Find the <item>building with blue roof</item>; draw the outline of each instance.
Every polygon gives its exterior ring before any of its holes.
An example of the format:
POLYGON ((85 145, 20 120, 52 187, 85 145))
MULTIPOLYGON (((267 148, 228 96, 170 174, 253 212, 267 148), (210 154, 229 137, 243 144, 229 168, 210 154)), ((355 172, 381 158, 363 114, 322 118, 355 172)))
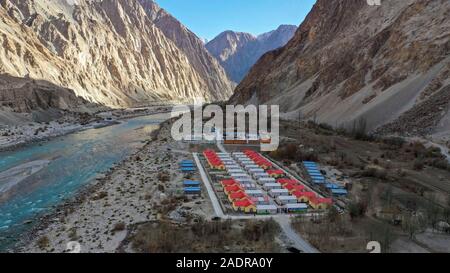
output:
POLYGON ((185 187, 184 189, 184 193, 188 195, 200 195, 201 193, 201 188, 199 187, 185 187))
POLYGON ((197 171, 196 170, 196 168, 192 167, 181 167, 181 171, 185 173, 189 173, 197 171))
POLYGON ((338 189, 342 188, 340 186, 333 183, 328 183, 325 185, 327 189, 338 189))
POLYGON ((200 182, 198 181, 193 181, 185 180, 183 184, 185 188, 190 187, 200 187, 200 182))
POLYGON ((196 166, 192 164, 183 164, 179 166, 182 168, 195 168, 196 166))
POLYGON ((194 161, 192 160, 184 160, 180 161, 180 164, 188 163, 192 163, 193 165, 194 161))
POLYGON ((344 196, 348 194, 348 191, 345 189, 331 189, 332 194, 335 195, 340 196, 344 196))
POLYGON ((180 162, 179 161, 179 165, 194 165, 195 164, 194 161, 190 160, 184 160, 180 162))

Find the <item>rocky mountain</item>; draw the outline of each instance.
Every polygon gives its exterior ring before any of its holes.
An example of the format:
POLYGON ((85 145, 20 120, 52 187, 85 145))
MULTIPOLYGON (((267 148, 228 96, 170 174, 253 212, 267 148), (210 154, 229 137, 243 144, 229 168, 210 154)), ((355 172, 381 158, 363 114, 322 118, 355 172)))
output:
POLYGON ((226 99, 231 95, 233 87, 222 69, 201 44, 200 40, 176 20, 149 0, 0 0, 0 74, 8 74, 14 76, 45 80, 56 85, 74 90, 75 94, 89 101, 115 107, 130 106, 157 100, 191 101, 197 98, 203 98, 209 101, 226 99))
POLYGON ((248 33, 226 31, 220 34, 215 38, 206 44, 206 47, 211 54, 216 58, 225 69, 230 78, 235 82, 238 83, 244 78, 250 69, 264 53, 280 47, 286 44, 293 36, 297 28, 296 26, 290 25, 282 25, 277 29, 260 35, 256 37, 248 33))
POLYGON ((369 129, 390 132, 419 133, 436 133, 442 130, 450 130, 449 123, 442 120, 450 120, 449 106, 450 62, 450 2, 443 0, 383 0, 381 6, 370 6, 363 0, 318 0, 310 13, 301 25, 292 40, 284 47, 264 55, 237 88, 231 102, 238 103, 279 104, 286 117, 295 118, 313 118, 320 122, 325 122, 333 126, 350 126, 357 120, 365 120, 369 129))
POLYGON ((219 99, 226 99, 231 95, 230 90, 233 90, 235 86, 229 81, 225 71, 215 58, 208 52, 203 41, 174 17, 158 6, 154 1, 146 0, 139 0, 147 14, 152 20, 155 26, 161 30, 178 48, 182 50, 189 60, 191 64, 197 72, 206 82, 209 88, 214 91, 219 99))
POLYGON ((56 109, 69 110, 83 108, 88 105, 88 102, 80 97, 77 97, 72 90, 66 89, 42 80, 38 80, 22 78, 18 78, 6 75, 0 75, 0 110, 5 109, 9 109, 13 112, 22 113, 29 113, 33 111, 52 108, 56 109))

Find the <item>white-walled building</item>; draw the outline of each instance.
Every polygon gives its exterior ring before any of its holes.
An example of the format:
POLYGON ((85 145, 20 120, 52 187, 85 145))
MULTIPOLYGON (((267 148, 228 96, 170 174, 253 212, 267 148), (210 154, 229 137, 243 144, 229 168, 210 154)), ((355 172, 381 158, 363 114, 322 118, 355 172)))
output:
POLYGON ((257 169, 261 167, 257 165, 256 166, 253 162, 253 164, 245 165, 244 163, 244 168, 247 170, 253 169, 257 169))
POLYGON ((248 174, 244 173, 233 173, 229 175, 231 176, 231 177, 236 180, 239 179, 251 179, 251 178, 248 174))
POLYGON ((253 197, 263 197, 264 195, 263 191, 261 190, 246 190, 245 192, 248 196, 253 197))
POLYGON ((276 201, 279 205, 294 204, 298 203, 298 201, 297 197, 290 195, 286 196, 282 195, 284 196, 278 196, 276 199, 276 201))
POLYGON ((242 184, 245 183, 254 183, 254 180, 249 177, 250 178, 236 178, 235 180, 240 183, 242 184))
POLYGON ((253 177, 258 180, 264 178, 270 178, 270 177, 267 173, 263 172, 264 173, 255 173, 254 172, 253 177))
POLYGON ((290 194, 288 190, 286 189, 273 189, 269 191, 269 195, 274 198, 281 196, 289 196, 290 194))
POLYGON ((244 188, 246 190, 256 190, 258 189, 256 185, 257 184, 252 183, 248 183, 248 182, 246 183, 241 183, 241 184, 244 188))
POLYGON ((275 205, 257 205, 257 207, 256 209, 258 214, 276 214, 278 211, 278 207, 275 205))
POLYGON ((265 173, 264 169, 260 168, 252 168, 247 171, 251 174, 261 173, 265 173))
POLYGON ((267 183, 276 183, 276 179, 269 177, 261 177, 257 179, 257 183, 261 185, 263 185, 267 183))
POLYGON ((277 183, 265 183, 263 186, 263 188, 267 191, 269 191, 273 189, 282 189, 282 188, 281 184, 277 183))

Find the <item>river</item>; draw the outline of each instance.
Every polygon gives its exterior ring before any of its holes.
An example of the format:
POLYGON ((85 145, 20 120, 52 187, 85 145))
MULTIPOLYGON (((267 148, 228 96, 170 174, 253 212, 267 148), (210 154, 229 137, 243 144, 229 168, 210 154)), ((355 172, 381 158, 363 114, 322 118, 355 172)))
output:
POLYGON ((15 243, 21 234, 31 229, 36 218, 52 211, 56 205, 73 196, 84 186, 94 181, 97 176, 107 170, 144 145, 143 140, 148 140, 152 131, 156 129, 161 122, 169 118, 170 114, 158 114, 125 120, 120 124, 98 129, 91 129, 52 139, 50 141, 28 145, 11 152, 0 152, 0 251, 15 243))

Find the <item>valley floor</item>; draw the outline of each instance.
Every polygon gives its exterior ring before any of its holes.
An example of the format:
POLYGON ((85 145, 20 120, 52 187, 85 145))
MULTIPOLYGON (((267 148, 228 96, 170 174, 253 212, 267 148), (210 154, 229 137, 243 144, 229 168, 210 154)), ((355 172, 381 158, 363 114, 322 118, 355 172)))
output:
POLYGON ((168 151, 176 148, 182 150, 188 149, 181 144, 175 147, 168 140, 170 136, 170 130, 166 123, 160 129, 157 137, 142 149, 115 167, 95 184, 92 189, 86 192, 78 203, 67 206, 63 206, 59 213, 45 220, 45 227, 41 227, 32 237, 32 242, 20 249, 25 252, 64 252, 68 241, 76 241, 80 243, 82 252, 116 252, 127 235, 127 231, 134 225, 164 218, 177 220, 186 217, 186 213, 209 218, 212 214, 212 207, 208 205, 209 199, 201 198, 194 201, 181 204, 179 200, 174 197, 181 188, 182 176, 178 170, 178 163, 186 154, 168 151))
MULTIPOLYGON (((82 193, 74 202, 61 205, 54 214, 44 218, 36 229, 25 238, 18 251, 25 252, 67 252, 67 243, 73 241, 80 243, 82 252, 168 252, 180 250, 202 252, 286 252, 286 243, 270 221, 211 221, 216 214, 205 190, 199 198, 188 199, 183 196, 182 183, 186 177, 178 169, 178 163, 184 159, 192 159, 192 152, 202 152, 206 146, 173 141, 170 134, 170 122, 165 122, 147 145, 115 167, 82 193), (256 244, 249 234, 258 234, 256 228, 265 224, 270 232, 256 244), (192 243, 192 249, 178 242, 185 239, 192 243), (240 240, 238 245, 234 238, 221 239, 231 233, 240 240), (184 233, 188 238, 180 238, 184 233)), ((434 216, 429 213, 439 207, 443 214, 448 207, 450 188, 450 173, 434 150, 417 143, 408 144, 392 139, 380 141, 362 141, 342 136, 335 132, 319 126, 281 122, 282 145, 278 151, 267 155, 293 171, 303 175, 294 163, 311 158, 331 172, 339 170, 342 176, 354 183, 348 198, 339 199, 339 205, 346 208, 344 215, 327 217, 318 220, 299 218, 293 221, 291 228, 322 252, 367 252, 366 247, 367 242, 375 239, 388 246, 390 252, 450 252, 446 245, 450 236, 429 227, 445 220, 445 214, 434 216), (422 213, 426 223, 412 227, 409 221, 422 213), (392 224, 399 219, 403 219, 402 223, 392 224), (356 212, 354 207, 365 206, 356 212), (410 240, 410 231, 414 236, 410 240)), ((191 179, 201 179, 194 175, 191 179)))

